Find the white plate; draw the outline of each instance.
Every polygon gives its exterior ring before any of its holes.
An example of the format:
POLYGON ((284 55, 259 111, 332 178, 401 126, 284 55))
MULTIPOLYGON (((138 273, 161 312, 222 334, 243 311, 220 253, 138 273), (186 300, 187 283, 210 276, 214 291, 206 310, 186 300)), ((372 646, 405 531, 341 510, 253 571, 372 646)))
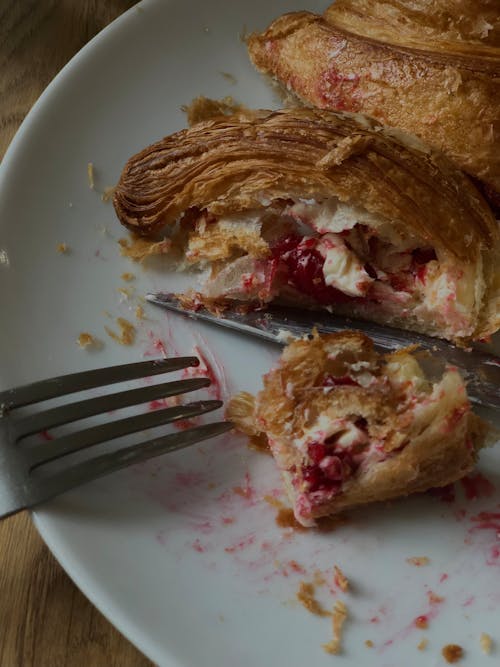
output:
MULTIPOLYGON (((348 523, 331 533, 287 533, 275 525, 276 509, 263 500, 264 494, 280 493, 279 480, 271 459, 248 450, 243 440, 228 437, 112 476, 64 496, 36 513, 35 522, 47 543, 75 582, 123 633, 158 664, 171 667, 249 667, 330 665, 334 659, 320 648, 331 636, 330 620, 313 616, 293 600, 300 581, 313 579, 316 570, 322 570, 328 583, 318 588, 318 596, 329 609, 339 596, 346 601, 350 617, 345 629, 343 665, 441 665, 440 647, 453 641, 465 647, 468 665, 491 664, 479 649, 481 631, 500 639, 497 611, 500 600, 498 520, 482 530, 473 519, 480 511, 498 512, 500 496, 496 489, 471 502, 460 498, 451 505, 426 496, 354 513, 348 523), (341 595, 332 582, 332 565, 339 565, 352 582, 352 592, 341 595), (422 613, 430 616, 428 632, 415 628, 412 621, 422 613), (431 564, 415 568, 406 558, 427 555, 431 564), (425 635, 430 644, 423 654, 416 647, 425 635), (429 603, 430 590, 445 600, 429 603), (238 486, 248 490, 246 497, 233 490, 238 486)), ((123 271, 135 271, 137 295, 156 287, 182 285, 182 279, 157 269, 141 270, 119 256, 116 240, 123 235, 110 206, 87 186, 86 165, 94 162, 98 190, 115 182, 127 157, 147 144, 185 125, 180 106, 200 94, 218 97, 230 94, 250 106, 277 106, 267 85, 251 68, 238 32, 259 27, 283 11, 299 8, 321 9, 316 3, 291 0, 245 2, 157 0, 133 8, 84 48, 52 83, 23 124, 4 159, 0 185, 0 239, 1 385, 6 387, 56 374, 139 359, 155 350, 150 335, 162 338, 169 353, 189 353, 195 343, 223 365, 227 391, 258 389, 260 377, 277 355, 276 349, 203 326, 189 325, 149 307, 135 347, 121 347, 106 337, 103 326, 110 323, 103 311, 132 318, 137 298, 121 303, 117 291, 123 271), (80 351, 74 339, 86 329, 106 342, 99 352, 80 351), (67 256, 55 253, 58 242, 66 242, 72 251, 67 256), (233 86, 220 72, 230 72, 238 81, 233 86)), ((500 483, 500 455, 496 449, 482 454, 480 467, 496 488, 500 483)))

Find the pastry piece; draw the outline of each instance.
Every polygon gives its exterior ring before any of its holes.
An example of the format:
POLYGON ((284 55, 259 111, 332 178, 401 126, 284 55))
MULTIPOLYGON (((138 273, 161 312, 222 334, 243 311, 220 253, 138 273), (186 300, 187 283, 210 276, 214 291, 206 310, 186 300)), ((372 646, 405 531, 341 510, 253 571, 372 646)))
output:
POLYGON ((324 109, 360 112, 376 118, 388 126, 398 127, 415 134, 446 153, 466 172, 481 182, 485 194, 500 211, 500 28, 498 3, 487 0, 440 1, 422 0, 407 2, 368 0, 339 0, 328 9, 323 17, 307 12, 297 12, 284 15, 274 21, 264 32, 251 34, 248 40, 249 55, 257 69, 272 77, 306 103, 324 109))
POLYGON ((313 525, 314 519, 370 502, 386 500, 449 484, 462 477, 473 468, 478 450, 484 443, 488 428, 471 410, 464 382, 456 368, 447 368, 435 382, 428 379, 413 351, 409 349, 382 355, 374 351, 372 341, 361 333, 346 331, 291 343, 284 351, 278 365, 263 377, 263 390, 254 398, 246 393, 234 396, 228 407, 228 416, 240 430, 253 436, 264 433, 283 477, 297 520, 305 526, 313 525))
POLYGON ((137 234, 154 238, 170 229, 173 233, 171 247, 181 251, 186 263, 209 269, 202 291, 203 298, 261 304, 275 299, 340 312, 459 341, 486 337, 500 327, 500 288, 497 264, 500 232, 488 206, 474 185, 440 153, 436 153, 416 138, 384 129, 380 124, 363 116, 303 109, 293 109, 274 112, 264 111, 207 121, 165 138, 128 160, 114 194, 114 206, 121 222, 137 234))

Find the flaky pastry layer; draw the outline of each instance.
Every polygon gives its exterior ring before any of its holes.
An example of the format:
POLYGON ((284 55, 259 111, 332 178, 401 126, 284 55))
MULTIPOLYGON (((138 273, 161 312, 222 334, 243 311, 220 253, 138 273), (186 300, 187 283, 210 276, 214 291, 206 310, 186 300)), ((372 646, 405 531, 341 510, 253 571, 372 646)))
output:
POLYGON ((500 50, 498 42, 498 18, 491 23, 493 14, 499 11, 488 2, 460 2, 468 8, 468 15, 460 14, 458 3, 436 3, 420 0, 409 10, 409 3, 344 0, 333 4, 322 17, 308 12, 295 12, 278 17, 264 32, 251 34, 248 40, 249 55, 256 68, 275 79, 305 102, 321 109, 354 111, 369 115, 389 126, 401 128, 416 135, 445 152, 465 171, 481 181, 492 202, 500 205, 499 107, 500 103, 500 50), (481 28, 492 40, 481 40, 481 28))

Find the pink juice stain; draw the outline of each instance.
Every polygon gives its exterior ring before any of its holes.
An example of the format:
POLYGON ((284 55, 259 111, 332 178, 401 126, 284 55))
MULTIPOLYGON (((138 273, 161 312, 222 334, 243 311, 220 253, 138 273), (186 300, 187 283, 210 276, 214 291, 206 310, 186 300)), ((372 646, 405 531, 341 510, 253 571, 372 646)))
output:
POLYGON ((487 531, 493 531, 498 539, 500 539, 500 512, 483 511, 470 518, 472 525, 468 532, 487 531))
POLYGON ((206 377, 210 380, 210 384, 206 391, 216 400, 222 400, 223 394, 221 382, 218 376, 214 371, 213 367, 202 352, 199 346, 195 346, 193 352, 198 358, 200 362, 199 366, 195 367, 190 367, 184 370, 182 375, 183 379, 199 377, 206 377))

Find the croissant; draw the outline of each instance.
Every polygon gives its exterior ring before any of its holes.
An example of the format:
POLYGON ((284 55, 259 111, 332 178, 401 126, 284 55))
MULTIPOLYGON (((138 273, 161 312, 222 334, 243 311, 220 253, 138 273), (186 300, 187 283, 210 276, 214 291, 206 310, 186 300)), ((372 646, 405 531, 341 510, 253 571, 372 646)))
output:
POLYGON ((374 120, 359 115, 303 109, 263 111, 207 121, 167 137, 131 158, 126 164, 114 194, 114 206, 121 223, 137 234, 157 239, 169 227, 173 246, 180 247, 185 263, 211 269, 202 291, 205 298, 263 304, 275 299, 338 312, 419 331, 459 342, 488 336, 500 327, 500 278, 496 266, 500 233, 493 215, 476 187, 446 158, 412 136, 386 129, 374 120))
POLYGON ((250 58, 257 69, 275 79, 304 102, 322 109, 355 111, 369 115, 390 126, 398 127, 415 134, 446 153, 465 171, 478 180, 495 210, 500 211, 500 14, 496 0, 416 0, 409 2, 366 0, 339 0, 327 9, 323 17, 307 12, 297 12, 284 15, 277 19, 263 32, 250 35, 247 42, 250 58))
POLYGON ((372 341, 361 333, 348 331, 294 342, 285 348, 278 365, 263 377, 263 388, 256 397, 243 391, 230 400, 227 414, 240 430, 252 436, 265 434, 280 471, 297 520, 305 526, 313 526, 315 519, 366 503, 391 499, 449 484, 462 477, 474 467, 478 449, 484 444, 489 428, 471 410, 463 379, 456 369, 447 369, 436 382, 429 381, 411 349, 383 355, 374 351, 372 341))

